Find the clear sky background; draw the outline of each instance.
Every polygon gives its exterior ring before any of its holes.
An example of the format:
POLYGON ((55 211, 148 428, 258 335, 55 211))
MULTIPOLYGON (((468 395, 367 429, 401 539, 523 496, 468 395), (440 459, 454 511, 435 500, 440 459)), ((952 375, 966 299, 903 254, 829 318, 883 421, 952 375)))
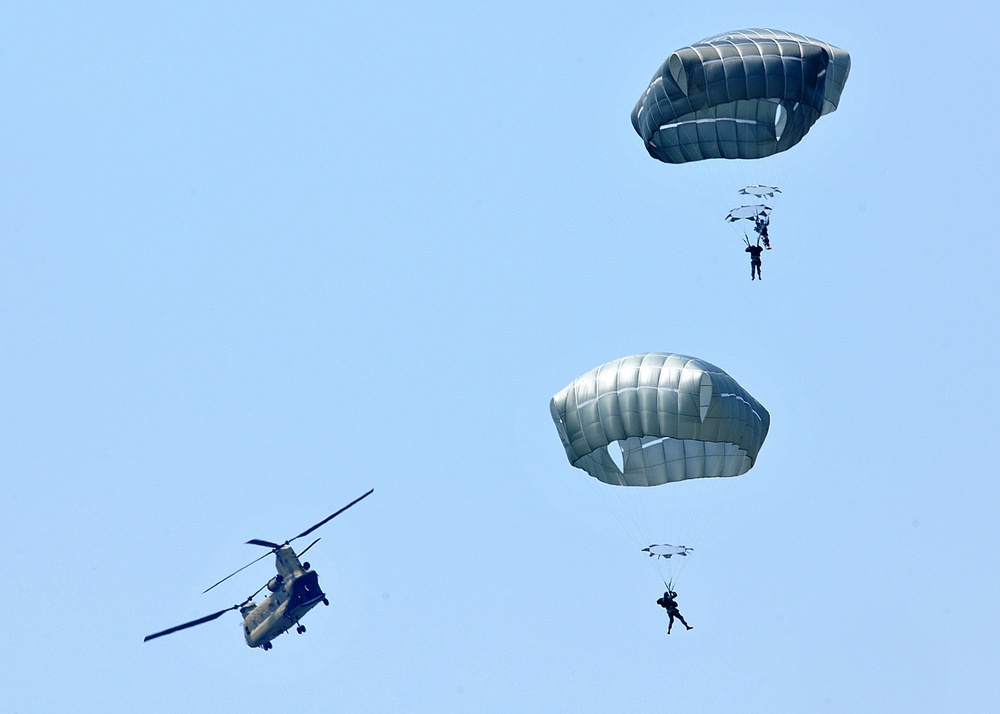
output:
POLYGON ((0 11, 0 540, 6 544, 0 687, 5 712, 201 712, 279 710, 377 712, 986 712, 999 701, 1000 621, 997 336, 998 11, 995 3, 581 3, 487 1, 424 4, 232 3, 17 3, 0 11), (623 530, 591 478, 568 464, 547 410, 550 397, 579 374, 617 357, 647 350, 691 354, 723 367, 771 411, 771 431, 752 472, 739 479, 680 485, 653 506, 654 540, 691 521, 694 550, 677 584, 682 611, 696 629, 666 636, 659 576, 623 530), (792 152, 750 166, 672 167, 649 158, 628 119, 635 101, 671 50, 725 30, 765 26, 811 35, 850 51, 853 65, 841 103, 792 152), (201 590, 259 554, 245 539, 286 540, 374 486, 374 495, 323 528, 310 558, 331 601, 266 652, 245 647, 237 614, 144 645, 142 636, 240 602, 274 573, 268 558, 204 596, 201 590), (741 236, 722 220, 744 181, 780 184, 762 282, 751 282, 741 236))

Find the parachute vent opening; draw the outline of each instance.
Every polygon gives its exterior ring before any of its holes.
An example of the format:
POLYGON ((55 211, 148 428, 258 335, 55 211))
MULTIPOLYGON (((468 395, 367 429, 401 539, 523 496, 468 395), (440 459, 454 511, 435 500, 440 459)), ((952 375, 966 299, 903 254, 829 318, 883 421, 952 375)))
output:
POLYGON ((775 132, 776 140, 780 141, 787 124, 787 113, 780 101, 777 105, 775 116, 775 132))
POLYGON ((620 441, 614 441, 607 446, 607 452, 613 462, 618 468, 621 473, 624 474, 624 456, 620 441))

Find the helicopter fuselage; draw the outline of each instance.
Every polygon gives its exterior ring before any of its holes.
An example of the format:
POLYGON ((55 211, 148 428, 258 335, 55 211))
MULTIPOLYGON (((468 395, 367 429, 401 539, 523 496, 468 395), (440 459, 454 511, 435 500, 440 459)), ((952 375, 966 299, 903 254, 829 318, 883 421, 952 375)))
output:
MULTIPOLYGON (((271 553, 275 555, 276 575, 243 602, 194 620, 159 631, 144 637, 145 642, 213 621, 231 611, 238 610, 243 618, 245 640, 248 646, 268 650, 272 648, 271 641, 295 625, 298 633, 305 633, 305 627, 298 621, 320 602, 329 606, 328 600, 320 587, 317 574, 311 570, 308 562, 304 563, 288 544, 306 536, 373 493, 374 489, 370 490, 304 531, 281 544, 256 538, 248 540, 247 544, 265 547, 270 551, 204 590, 206 593, 271 553), (266 588, 270 593, 262 603, 257 603, 252 599, 266 588)), ((304 554, 321 539, 317 538, 299 553, 304 554)))
MULTIPOLYGON (((287 631, 320 602, 327 602, 318 582, 318 574, 310 569, 308 563, 302 564, 291 547, 284 545, 276 553, 276 565, 277 575, 268 582, 267 587, 271 592, 261 603, 248 602, 239 609, 244 619, 244 636, 248 646, 269 649, 270 641, 287 631)), ((304 628, 300 627, 300 632, 304 632, 304 628)))

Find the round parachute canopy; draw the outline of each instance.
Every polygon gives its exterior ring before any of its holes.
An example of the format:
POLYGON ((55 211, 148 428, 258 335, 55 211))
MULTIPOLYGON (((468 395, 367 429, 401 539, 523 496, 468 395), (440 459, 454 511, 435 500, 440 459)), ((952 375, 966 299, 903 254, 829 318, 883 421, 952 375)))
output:
POLYGON ((769 29, 744 29, 719 35, 674 51, 661 66, 631 113, 632 124, 653 158, 674 164, 713 158, 756 159, 787 150, 799 142, 820 116, 836 110, 851 67, 849 53, 829 44, 802 35, 769 29))
POLYGON ((761 220, 768 218, 772 209, 768 205, 758 204, 756 205, 746 205, 732 209, 726 217, 726 221, 733 222, 743 219, 752 221, 761 220))
POLYGON ((623 486, 654 486, 688 479, 738 476, 751 469, 768 431, 770 418, 766 409, 723 370, 701 359, 670 353, 644 353, 618 359, 587 372, 555 395, 550 402, 550 411, 570 463, 605 483, 623 486), (607 448, 615 443, 621 451, 621 466, 607 448))
POLYGON ((780 188, 773 186, 758 185, 746 186, 738 192, 742 195, 751 195, 759 198, 772 197, 777 193, 781 193, 780 188))

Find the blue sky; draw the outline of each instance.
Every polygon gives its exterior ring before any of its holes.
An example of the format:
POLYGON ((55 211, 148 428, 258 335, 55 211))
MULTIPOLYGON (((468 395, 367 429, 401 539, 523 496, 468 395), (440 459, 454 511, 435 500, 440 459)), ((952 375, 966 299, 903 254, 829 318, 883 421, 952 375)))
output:
POLYGON ((996 51, 998 11, 993 4, 882 6, 851 1, 834 5, 735 3, 728 7, 632 2, 603 7, 512 2, 363 5, 183 2, 136 10, 113 3, 33 3, 4 9, 0 26, 0 188, 0 538, 8 544, 6 627, 0 682, 8 712, 217 712, 281 705, 362 712, 739 711, 751 712, 984 711, 999 698, 998 527, 996 331, 996 51), (666 636, 660 581, 583 472, 569 467, 548 413, 548 398, 581 373, 614 358, 648 350, 696 355, 724 368, 771 411, 771 432, 751 473, 716 484, 684 484, 655 503, 665 522, 689 507, 698 539, 678 585, 682 610, 696 630, 666 636), (721 31, 767 26, 818 37, 852 53, 852 72, 840 104, 788 155, 736 167, 671 167, 648 158, 628 113, 669 51, 721 31), (201 590, 259 554, 245 539, 285 540, 374 486, 376 494, 323 528, 310 558, 331 601, 267 653, 245 647, 236 615, 148 644, 143 635, 239 603, 273 573, 264 561, 204 596, 201 590), (740 236, 723 221, 742 182, 780 181, 762 283, 750 282, 740 236))

